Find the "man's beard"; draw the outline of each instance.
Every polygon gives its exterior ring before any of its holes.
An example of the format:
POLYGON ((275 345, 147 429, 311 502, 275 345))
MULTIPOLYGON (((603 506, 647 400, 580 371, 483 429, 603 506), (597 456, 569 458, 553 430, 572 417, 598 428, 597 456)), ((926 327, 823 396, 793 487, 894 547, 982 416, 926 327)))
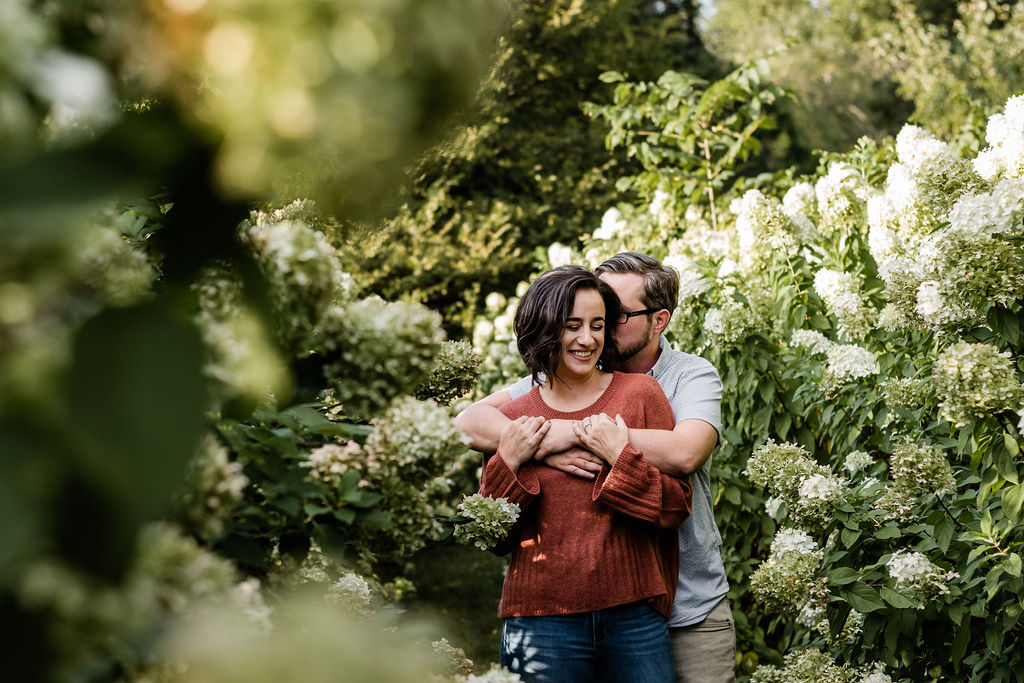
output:
POLYGON ((619 361, 626 361, 633 357, 648 345, 652 338, 653 320, 649 319, 647 327, 643 335, 639 341, 629 347, 618 349, 619 361))

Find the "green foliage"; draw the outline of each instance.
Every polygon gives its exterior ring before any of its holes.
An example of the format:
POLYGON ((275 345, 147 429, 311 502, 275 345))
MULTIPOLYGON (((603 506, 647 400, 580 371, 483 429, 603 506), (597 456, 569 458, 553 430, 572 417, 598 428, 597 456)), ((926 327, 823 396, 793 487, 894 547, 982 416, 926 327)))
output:
POLYGON ((881 25, 879 52, 888 65, 903 97, 914 102, 914 118, 936 133, 951 136, 961 128, 976 128, 1011 95, 1019 92, 1024 70, 1024 61, 1016 47, 1024 38, 1024 9, 1019 3, 996 0, 950 3, 947 9, 954 15, 946 22, 934 22, 929 14, 906 0, 895 0, 892 22, 881 25))
POLYGON ((605 143, 610 150, 623 148, 627 157, 636 159, 644 171, 621 179, 615 184, 620 191, 630 191, 649 199, 657 189, 686 206, 707 207, 713 228, 717 229, 716 197, 726 193, 744 162, 761 149, 761 142, 755 134, 758 130, 774 128, 774 120, 769 111, 781 93, 775 86, 762 83, 764 64, 747 63, 712 84, 692 74, 667 71, 655 82, 626 82, 624 75, 614 72, 603 73, 602 80, 617 84, 611 105, 586 104, 584 112, 604 120, 610 129, 605 143))
POLYGON ((782 106, 793 119, 792 133, 796 144, 805 149, 848 150, 862 135, 878 139, 893 134, 912 109, 896 95, 897 74, 890 71, 872 45, 881 24, 889 19, 892 3, 888 0, 830 0, 826 2, 742 0, 718 0, 703 36, 710 50, 720 59, 740 63, 768 54, 773 80, 795 96, 782 106))
POLYGON ((583 102, 605 100, 606 88, 597 77, 606 70, 624 70, 640 78, 653 78, 668 67, 706 73, 711 61, 702 50, 693 25, 697 13, 693 1, 662 3, 646 0, 559 0, 555 2, 519 1, 498 46, 494 65, 478 96, 476 105, 455 134, 421 161, 412 178, 407 201, 394 218, 383 226, 345 226, 340 235, 346 266, 357 276, 362 289, 390 299, 409 296, 443 312, 449 328, 466 327, 480 305, 481 293, 495 288, 505 293, 533 267, 533 247, 573 239, 588 228, 616 198, 615 179, 630 165, 624 158, 609 159, 602 145, 602 132, 579 111, 583 102))
MULTIPOLYGON (((1021 508, 1022 381, 1020 288, 1009 285, 1023 269, 1024 187, 1020 180, 1021 154, 1004 146, 1024 132, 1023 100, 1014 97, 990 127, 990 147, 967 159, 919 127, 905 125, 892 146, 863 142, 848 155, 828 155, 815 175, 801 180, 785 174, 735 198, 717 196, 717 225, 689 207, 693 197, 677 186, 663 196, 618 207, 606 225, 568 254, 592 265, 624 247, 648 252, 680 270, 681 296, 668 335, 681 349, 703 354, 719 369, 723 383, 723 440, 713 458, 712 493, 737 624, 739 661, 747 674, 760 662, 754 681, 860 680, 872 675, 934 680, 959 677, 1009 681, 1021 666, 1021 508), (998 265, 980 272, 972 265, 983 253, 998 265)), ((663 136, 648 151, 656 177, 669 177, 691 161, 663 136)), ((605 115, 623 122, 642 121, 647 101, 629 99, 605 115)), ((977 149, 978 141, 957 140, 959 150, 977 149)), ((643 92, 650 84, 622 85, 624 92, 643 92)), ((492 331, 505 312, 494 307, 492 331)))
MULTIPOLYGON (((302 670, 335 677, 340 665, 364 678, 406 680, 428 667, 429 656, 387 660, 376 647, 382 631, 368 613, 413 592, 401 577, 375 578, 377 557, 402 558, 432 537, 435 511, 449 515, 462 492, 446 476, 461 468, 463 448, 446 409, 408 397, 436 367, 441 335, 438 316, 419 305, 354 301, 348 279, 318 228, 327 227, 307 201, 250 214, 251 202, 304 187, 340 218, 387 213, 382 199, 405 164, 438 138, 439 124, 466 102, 501 3, 440 0, 336 3, 253 0, 226 3, 36 2, 6 2, 0 33, 0 317, 0 620, 19 652, 4 673, 13 680, 172 680, 181 676, 280 680, 303 659, 302 670), (362 652, 318 645, 312 653, 301 632, 316 622, 318 633, 344 637, 362 652), (365 353, 379 349, 380 366, 354 362, 345 345, 357 338, 365 353), (345 414, 385 413, 371 425, 341 418, 345 414), (333 318, 336 306, 347 306, 353 333, 333 318), (268 601, 282 623, 260 638, 270 625, 268 601), (296 595, 306 583, 320 607, 296 595)), ((456 387, 471 381, 472 363, 459 362, 444 375, 456 387)), ((412 653, 404 637, 391 646, 412 653)))

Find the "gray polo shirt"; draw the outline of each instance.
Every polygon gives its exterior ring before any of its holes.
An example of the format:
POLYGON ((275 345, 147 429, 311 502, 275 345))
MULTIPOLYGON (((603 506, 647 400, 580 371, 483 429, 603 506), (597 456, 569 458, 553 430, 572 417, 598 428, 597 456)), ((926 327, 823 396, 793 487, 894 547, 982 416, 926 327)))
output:
MULTIPOLYGON (((679 528, 680 564, 677 590, 668 624, 672 627, 688 626, 703 620, 729 590, 721 555, 721 537, 714 520, 710 484, 711 457, 691 477, 693 496, 692 513, 679 528)), ((688 419, 701 419, 714 427, 721 440, 721 417, 720 406, 722 387, 718 371, 706 360, 696 355, 675 351, 662 336, 659 342, 661 355, 649 373, 659 382, 673 409, 676 423, 688 419)), ((529 392, 534 386, 529 376, 508 387, 507 391, 514 400, 529 392)))

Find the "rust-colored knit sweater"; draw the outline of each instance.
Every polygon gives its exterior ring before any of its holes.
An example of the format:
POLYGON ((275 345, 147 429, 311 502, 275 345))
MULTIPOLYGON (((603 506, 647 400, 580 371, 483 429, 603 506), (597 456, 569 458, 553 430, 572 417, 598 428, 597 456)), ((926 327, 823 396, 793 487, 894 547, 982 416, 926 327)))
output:
MULTIPOLYGON (((645 462, 642 455, 628 443, 610 469, 606 464, 595 481, 581 478, 530 461, 513 474, 498 453, 490 458, 484 470, 480 492, 490 497, 504 497, 522 507, 521 516, 505 543, 494 551, 512 554, 499 608, 499 617, 555 615, 592 611, 646 599, 661 614, 668 616, 675 591, 678 567, 678 542, 676 528, 690 514, 692 489, 688 478, 670 478, 645 462)), ((576 420, 603 412, 613 417, 619 413, 630 428, 673 429, 673 411, 658 383, 649 375, 616 373, 600 399, 580 411, 564 412, 549 408, 536 389, 500 408, 512 420, 523 415, 576 420)))

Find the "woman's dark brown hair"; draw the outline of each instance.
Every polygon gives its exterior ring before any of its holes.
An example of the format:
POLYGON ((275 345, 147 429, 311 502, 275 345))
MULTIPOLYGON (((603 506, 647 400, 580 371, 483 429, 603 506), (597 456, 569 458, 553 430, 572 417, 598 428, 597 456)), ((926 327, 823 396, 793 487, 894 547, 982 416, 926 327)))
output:
POLYGON ((553 379, 557 377, 556 372, 561 353, 561 339, 564 327, 572 311, 577 293, 586 290, 596 290, 602 298, 605 308, 605 333, 604 344, 597 368, 609 372, 615 369, 617 358, 613 335, 620 310, 620 303, 614 291, 590 271, 580 266, 570 265, 557 267, 542 274, 532 283, 520 301, 515 314, 514 327, 519 351, 536 384, 542 384, 541 374, 553 379))

